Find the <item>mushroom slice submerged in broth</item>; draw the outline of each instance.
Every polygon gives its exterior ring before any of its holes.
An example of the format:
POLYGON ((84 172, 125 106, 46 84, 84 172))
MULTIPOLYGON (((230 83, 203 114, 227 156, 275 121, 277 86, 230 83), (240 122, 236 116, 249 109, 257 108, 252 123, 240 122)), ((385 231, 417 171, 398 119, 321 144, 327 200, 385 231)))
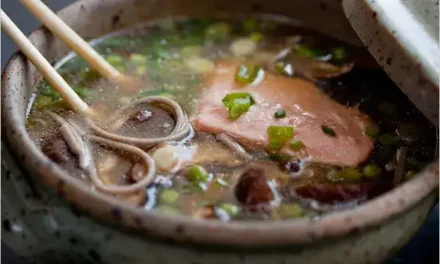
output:
POLYGON ((326 79, 340 76, 349 72, 353 69, 355 63, 334 64, 325 61, 319 60, 313 58, 301 56, 297 55, 292 52, 291 48, 287 48, 282 50, 271 59, 269 67, 274 71, 280 73, 285 74, 285 70, 287 66, 291 67, 293 72, 288 75, 293 74, 304 77, 310 80, 315 81, 322 78, 326 79))

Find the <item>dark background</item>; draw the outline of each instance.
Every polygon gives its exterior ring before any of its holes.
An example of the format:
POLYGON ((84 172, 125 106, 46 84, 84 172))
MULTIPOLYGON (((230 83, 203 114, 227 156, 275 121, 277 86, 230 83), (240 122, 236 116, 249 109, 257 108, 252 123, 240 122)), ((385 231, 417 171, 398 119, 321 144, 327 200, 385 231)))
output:
MULTIPOLYGON (((417 235, 392 259, 386 262, 386 264, 422 264, 439 263, 439 208, 437 204, 432 211, 430 216, 417 235)), ((25 10, 17 0, 2 0, 2 8, 21 29, 26 34, 36 28, 39 23, 27 10, 25 10)), ((17 49, 9 38, 5 36, 2 31, 1 38, 1 62, 2 70, 11 54, 17 49)), ((12 250, 5 245, 2 240, 1 247, 1 262, 5 264, 20 264, 20 262, 14 254, 12 250)), ((55 11, 75 0, 44 0, 45 3, 55 11)))

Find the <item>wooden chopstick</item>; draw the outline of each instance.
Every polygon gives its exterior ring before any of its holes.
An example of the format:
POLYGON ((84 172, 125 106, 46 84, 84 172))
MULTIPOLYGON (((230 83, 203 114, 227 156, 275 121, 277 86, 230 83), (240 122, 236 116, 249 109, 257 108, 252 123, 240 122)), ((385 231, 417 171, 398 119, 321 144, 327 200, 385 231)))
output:
POLYGON ((6 14, 1 9, 0 13, 1 23, 2 28, 16 44, 27 57, 43 75, 57 91, 64 100, 75 110, 81 114, 89 116, 93 114, 92 110, 90 108, 74 91, 38 50, 27 38, 6 14))
POLYGON ((126 87, 137 83, 136 81, 126 75, 121 73, 110 64, 83 39, 41 1, 39 0, 20 0, 23 5, 33 14, 50 30, 61 39, 80 56, 88 62, 92 68, 96 69, 103 77, 113 81, 117 84, 123 86, 122 88, 133 89, 130 87, 126 87))

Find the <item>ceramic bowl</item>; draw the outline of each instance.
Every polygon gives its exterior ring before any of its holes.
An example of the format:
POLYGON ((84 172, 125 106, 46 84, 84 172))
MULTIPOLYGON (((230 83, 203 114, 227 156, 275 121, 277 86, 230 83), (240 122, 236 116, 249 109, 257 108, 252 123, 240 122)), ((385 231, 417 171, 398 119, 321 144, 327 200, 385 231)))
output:
MULTIPOLYGON (((387 193, 352 210, 329 214, 320 218, 278 222, 242 222, 198 221, 183 217, 170 217, 143 210, 94 191, 88 186, 71 177, 48 159, 31 140, 25 129, 26 110, 32 94, 42 78, 33 65, 20 53, 16 53, 10 60, 2 75, 2 218, 2 239, 18 254, 31 262, 46 263, 214 263, 378 263, 401 247, 420 227, 430 210, 437 195, 438 181, 438 162, 432 163, 418 176, 387 193)), ((356 45, 362 45, 346 20, 339 0, 314 1, 302 0, 292 0, 288 2, 281 0, 266 1, 262 0, 235 1, 229 0, 158 0, 91 0, 76 2, 59 12, 59 16, 83 37, 90 39, 147 20, 173 15, 184 15, 194 17, 215 15, 221 13, 249 14, 254 13, 275 14, 297 19, 306 25, 356 45)), ((51 62, 55 62, 68 52, 67 47, 54 37, 44 27, 32 32, 29 37, 32 42, 51 62)))

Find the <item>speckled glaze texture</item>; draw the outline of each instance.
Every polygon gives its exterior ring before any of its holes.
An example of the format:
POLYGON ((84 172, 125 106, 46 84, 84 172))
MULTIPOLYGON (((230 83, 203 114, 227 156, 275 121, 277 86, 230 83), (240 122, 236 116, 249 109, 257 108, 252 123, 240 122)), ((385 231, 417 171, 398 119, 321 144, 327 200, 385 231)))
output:
MULTIPOLYGON (((268 263, 377 263, 393 253, 409 239, 423 223, 437 195, 438 183, 438 162, 430 164, 420 175, 391 191, 352 210, 327 215, 322 218, 280 222, 244 222, 224 223, 217 221, 197 221, 184 217, 167 217, 135 207, 94 191, 89 187, 70 176, 45 157, 29 137, 25 129, 25 112, 27 103, 42 75, 18 52, 10 60, 2 76, 2 184, 2 239, 20 255, 34 263, 193 263, 245 263, 249 264, 268 263)), ((269 13, 293 17, 310 26, 354 44, 360 44, 344 16, 339 0, 316 1, 300 0, 290 1, 288 6, 283 0, 271 1, 255 0, 251 1, 153 0, 92 0, 78 2, 59 12, 60 17, 86 38, 93 38, 146 20, 172 15, 205 16, 228 12, 243 13, 269 13)), ((31 40, 49 61, 54 62, 67 53, 68 49, 44 29, 39 29, 30 35, 31 40)))
POLYGON ((370 52, 387 73, 408 97, 428 118, 438 129, 439 121, 439 83, 440 53, 438 33, 439 25, 438 21, 439 9, 439 0, 433 0, 342 0, 343 7, 348 19, 358 35, 370 52))

